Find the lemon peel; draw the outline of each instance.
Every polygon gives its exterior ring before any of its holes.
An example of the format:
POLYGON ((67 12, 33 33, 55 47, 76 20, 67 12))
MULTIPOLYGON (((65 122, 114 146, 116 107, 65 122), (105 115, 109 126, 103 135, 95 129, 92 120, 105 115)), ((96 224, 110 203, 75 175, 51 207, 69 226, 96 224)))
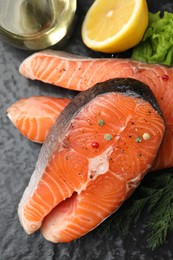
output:
POLYGON ((96 51, 111 53, 112 52, 121 52, 133 47, 138 44, 141 40, 144 34, 148 24, 148 9, 146 0, 108 0, 96 0, 92 5, 88 11, 84 19, 81 32, 83 41, 88 47, 96 51))

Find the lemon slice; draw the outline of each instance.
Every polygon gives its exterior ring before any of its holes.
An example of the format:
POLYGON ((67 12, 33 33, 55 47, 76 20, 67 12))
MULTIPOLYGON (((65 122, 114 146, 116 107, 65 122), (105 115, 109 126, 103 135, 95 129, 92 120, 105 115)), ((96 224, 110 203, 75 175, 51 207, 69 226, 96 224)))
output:
POLYGON ((96 0, 90 8, 87 13, 84 19, 82 26, 82 38, 84 43, 90 48, 97 51, 110 53, 113 52, 119 52, 124 51, 138 44, 141 40, 147 27, 148 23, 148 10, 146 0, 96 0))

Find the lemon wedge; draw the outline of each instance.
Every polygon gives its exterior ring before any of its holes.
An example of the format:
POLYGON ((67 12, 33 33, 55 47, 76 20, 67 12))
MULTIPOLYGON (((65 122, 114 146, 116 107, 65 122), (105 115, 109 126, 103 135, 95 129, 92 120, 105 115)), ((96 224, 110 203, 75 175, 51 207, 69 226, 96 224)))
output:
POLYGON ((90 8, 87 13, 84 19, 81 32, 83 41, 88 47, 96 51, 104 52, 108 53, 117 52, 121 52, 133 47, 138 44, 141 40, 147 27, 148 23, 148 9, 146 0, 95 0, 95 1, 90 8))

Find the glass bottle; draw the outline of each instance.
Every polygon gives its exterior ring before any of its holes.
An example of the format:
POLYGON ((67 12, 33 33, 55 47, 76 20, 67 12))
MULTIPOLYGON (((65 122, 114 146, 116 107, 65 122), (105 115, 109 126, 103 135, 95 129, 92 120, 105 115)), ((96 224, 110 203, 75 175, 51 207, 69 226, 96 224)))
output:
POLYGON ((77 5, 77 0, 12 0, 0 0, 0 37, 15 46, 20 48, 24 48, 32 50, 36 50, 43 49, 58 43, 61 44, 71 31, 74 23, 77 5))

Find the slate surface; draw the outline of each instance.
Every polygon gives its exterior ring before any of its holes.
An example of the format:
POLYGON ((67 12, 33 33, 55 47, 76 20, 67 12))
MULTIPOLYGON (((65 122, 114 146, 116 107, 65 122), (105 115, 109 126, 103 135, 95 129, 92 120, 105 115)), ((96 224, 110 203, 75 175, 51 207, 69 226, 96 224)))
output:
MULTIPOLYGON (((173 239, 170 233, 168 240, 164 245, 153 252, 146 248, 146 232, 141 219, 137 225, 133 226, 129 235, 125 238, 121 237, 112 229, 109 235, 104 234, 98 228, 79 240, 66 244, 52 244, 43 239, 39 231, 30 236, 26 235, 19 223, 17 213, 17 205, 34 169, 38 154, 41 146, 27 140, 15 129, 6 116, 6 109, 17 100, 21 98, 35 95, 64 96, 70 97, 74 96, 74 92, 65 90, 38 82, 28 80, 19 75, 18 70, 20 63, 31 53, 16 49, 7 44, 0 41, 0 137, 0 260, 53 260, 57 259, 64 260, 82 260, 96 259, 103 260, 110 260, 114 259, 119 260, 123 259, 130 260, 159 260, 169 260, 173 259, 173 251, 172 247, 173 239)), ((72 37, 67 45, 64 49, 75 54, 84 55, 95 57, 103 57, 103 54, 95 53, 87 49, 82 43, 80 36, 80 28, 82 19, 88 8, 93 1, 91 0, 86 1, 78 0, 79 17, 76 29, 72 37)), ((172 1, 160 1, 152 0, 148 2, 150 11, 154 12, 158 10, 168 10, 173 12, 173 5, 172 1)), ((115 55, 119 57, 128 56, 129 52, 125 54, 115 55)))

